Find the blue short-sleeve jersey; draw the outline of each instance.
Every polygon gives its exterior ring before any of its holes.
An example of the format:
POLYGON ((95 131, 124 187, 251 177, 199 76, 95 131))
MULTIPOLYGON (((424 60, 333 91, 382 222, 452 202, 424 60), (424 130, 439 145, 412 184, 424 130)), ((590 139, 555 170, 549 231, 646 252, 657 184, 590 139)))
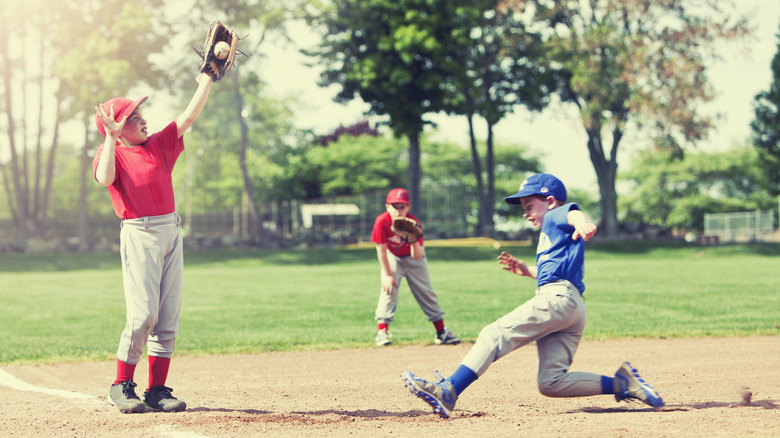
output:
POLYGON ((584 268, 585 242, 581 237, 576 240, 572 240, 572 234, 576 229, 568 223, 567 215, 570 210, 580 210, 576 203, 568 203, 547 212, 544 216, 536 255, 538 287, 560 280, 567 280, 580 290, 581 295, 585 290, 585 286, 583 282, 584 268))

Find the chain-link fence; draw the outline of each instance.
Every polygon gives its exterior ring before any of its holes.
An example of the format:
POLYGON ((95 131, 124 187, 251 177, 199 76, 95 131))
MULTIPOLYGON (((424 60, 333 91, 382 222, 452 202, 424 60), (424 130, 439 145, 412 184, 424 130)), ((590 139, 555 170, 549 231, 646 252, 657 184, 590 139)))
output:
MULTIPOLYGON (((186 244, 197 247, 231 246, 243 243, 262 244, 260 236, 272 236, 288 245, 343 244, 370 241, 373 224, 377 215, 385 211, 385 190, 356 195, 331 197, 309 200, 292 200, 265 202, 259 205, 259 219, 253 219, 248 200, 241 191, 231 190, 193 189, 179 199, 177 211, 180 215, 186 244), (234 198, 237 202, 224 202, 234 198)), ((11 219, 0 219, 0 250, 10 251, 23 250, 30 240, 37 241, 42 250, 69 250, 81 247, 94 250, 109 250, 116 247, 119 237, 119 220, 107 207, 108 195, 102 192, 96 198, 93 192, 89 201, 97 206, 88 209, 86 223, 80 232, 80 216, 76 202, 61 203, 52 209, 52 217, 46 220, 42 233, 22 241, 11 219), (86 246, 78 237, 86 233, 86 246)), ((451 187, 440 187, 420 192, 420 205, 413 206, 411 211, 423 224, 426 237, 441 238, 467 236, 474 228, 476 200, 461 188, 451 187)), ((73 196, 73 191, 63 190, 61 199, 73 196)), ((55 190, 53 194, 56 200, 59 194, 55 190)))
POLYGON ((703 235, 712 237, 723 243, 728 242, 741 242, 772 241, 775 239, 774 226, 774 213, 772 210, 766 211, 757 210, 751 211, 709 214, 704 215, 705 230, 703 235))

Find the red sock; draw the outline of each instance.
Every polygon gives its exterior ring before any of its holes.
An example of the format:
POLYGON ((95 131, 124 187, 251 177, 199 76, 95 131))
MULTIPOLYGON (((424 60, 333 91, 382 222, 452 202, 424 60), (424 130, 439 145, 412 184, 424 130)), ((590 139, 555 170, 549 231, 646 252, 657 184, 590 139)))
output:
POLYGON ((388 330, 389 326, 389 324, 385 323, 379 323, 378 326, 378 331, 384 330, 388 330))
POLYGON ((444 322, 442 318, 441 320, 435 321, 433 323, 434 326, 437 332, 437 333, 442 330, 443 330, 444 326, 444 322))
POLYGON ((120 360, 117 360, 117 366, 116 379, 113 385, 130 380, 133 380, 136 365, 130 365, 120 360))
POLYGON ((170 364, 170 358, 149 356, 149 382, 148 387, 151 388, 155 386, 160 386, 165 384, 166 382, 170 364))

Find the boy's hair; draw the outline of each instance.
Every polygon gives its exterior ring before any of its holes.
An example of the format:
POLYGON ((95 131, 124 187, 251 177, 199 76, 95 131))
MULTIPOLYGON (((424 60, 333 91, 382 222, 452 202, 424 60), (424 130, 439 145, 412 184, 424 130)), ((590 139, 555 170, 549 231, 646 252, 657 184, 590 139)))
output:
MULTIPOLYGON (((544 195, 535 194, 526 196, 528 198, 535 198, 540 200, 541 201, 546 201, 547 198, 551 196, 551 195, 546 196, 544 195)), ((566 201, 558 200, 560 199, 555 198, 556 202, 556 206, 560 206, 565 205, 566 201)))

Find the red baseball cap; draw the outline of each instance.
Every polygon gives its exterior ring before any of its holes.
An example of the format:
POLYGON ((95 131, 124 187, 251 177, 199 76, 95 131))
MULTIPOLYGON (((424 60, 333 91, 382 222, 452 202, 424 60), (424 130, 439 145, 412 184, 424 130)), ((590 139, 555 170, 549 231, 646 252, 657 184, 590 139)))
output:
POLYGON ((395 188, 390 191, 387 196, 386 204, 390 204, 399 203, 410 204, 408 192, 402 188, 395 188))
MULTIPOLYGON (((126 98, 118 97, 113 98, 101 105, 106 113, 106 114, 110 114, 112 104, 114 107, 114 120, 118 122, 126 116, 129 116, 136 108, 147 100, 148 96, 135 101, 126 98)), ((98 130, 103 137, 106 137, 105 127, 104 127, 99 115, 96 110, 95 121, 98 130)))

